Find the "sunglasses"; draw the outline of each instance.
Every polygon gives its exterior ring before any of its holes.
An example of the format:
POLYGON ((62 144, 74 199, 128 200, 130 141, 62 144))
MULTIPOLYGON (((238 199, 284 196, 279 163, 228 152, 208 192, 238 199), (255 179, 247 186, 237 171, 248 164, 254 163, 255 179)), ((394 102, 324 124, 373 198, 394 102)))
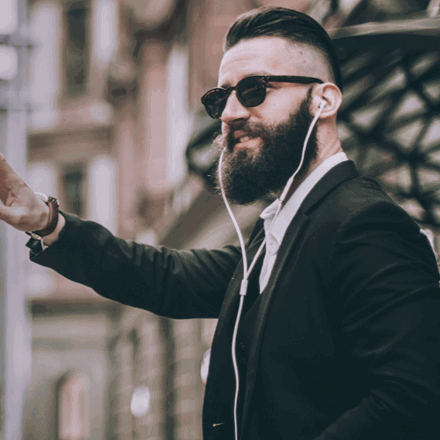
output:
POLYGON ((231 93, 235 90, 238 99, 241 104, 246 107, 255 107, 263 103, 266 98, 267 82, 283 82, 304 84, 317 83, 323 84, 322 80, 313 77, 295 76, 251 76, 240 80, 235 87, 221 88, 214 88, 205 93, 201 99, 209 116, 218 120, 221 116, 231 93))

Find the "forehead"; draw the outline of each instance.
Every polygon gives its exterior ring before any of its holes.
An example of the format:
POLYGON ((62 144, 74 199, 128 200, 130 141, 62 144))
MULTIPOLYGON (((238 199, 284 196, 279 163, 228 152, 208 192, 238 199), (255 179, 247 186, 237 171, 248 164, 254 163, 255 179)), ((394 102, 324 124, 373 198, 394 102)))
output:
POLYGON ((243 40, 226 52, 223 57, 219 71, 219 86, 230 86, 234 85, 241 79, 247 76, 256 75, 306 75, 310 62, 311 48, 303 44, 298 44, 292 43, 285 39, 280 37, 258 37, 247 40, 243 40))

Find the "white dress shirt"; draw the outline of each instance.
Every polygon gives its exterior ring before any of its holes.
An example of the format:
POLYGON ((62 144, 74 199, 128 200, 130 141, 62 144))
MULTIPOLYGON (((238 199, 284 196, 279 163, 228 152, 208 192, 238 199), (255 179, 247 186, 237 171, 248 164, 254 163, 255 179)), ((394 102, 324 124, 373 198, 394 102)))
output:
POLYGON ((313 171, 301 184, 295 191, 281 210, 269 235, 268 236, 279 202, 278 198, 262 212, 260 216, 264 221, 264 229, 267 237, 266 244, 266 251, 259 279, 260 289, 260 293, 263 291, 267 284, 271 274, 277 255, 280 246, 286 231, 301 205, 304 200, 312 189, 325 174, 336 165, 349 159, 343 151, 328 158, 313 171))

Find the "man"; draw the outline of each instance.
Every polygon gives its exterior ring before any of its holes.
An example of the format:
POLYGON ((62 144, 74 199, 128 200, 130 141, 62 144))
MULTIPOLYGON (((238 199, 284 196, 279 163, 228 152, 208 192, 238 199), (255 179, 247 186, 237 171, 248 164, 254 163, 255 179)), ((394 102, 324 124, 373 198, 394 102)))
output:
POLYGON ((262 8, 239 17, 227 33, 225 53, 219 71, 219 88, 206 92, 203 101, 210 115, 222 120, 222 136, 215 141, 224 150, 218 180, 226 198, 244 204, 273 194, 281 198, 263 212, 247 244, 245 260, 235 245, 218 250, 178 251, 141 245, 116 238, 101 226, 64 213, 57 218, 55 202, 47 202, 51 212, 3 160, 0 165, 1 218, 17 228, 43 236, 43 247, 38 239, 30 240, 31 259, 95 290, 106 297, 171 318, 220 318, 214 338, 204 406, 203 425, 205 439, 293 439, 297 440, 374 439, 439 439, 440 399, 440 316, 439 275, 434 254, 420 228, 370 179, 359 177, 352 162, 346 159, 337 136, 336 117, 341 102, 340 75, 333 47, 325 31, 308 16, 284 8, 262 8), (251 274, 242 268, 249 265, 267 235, 266 252, 257 258, 251 274), (285 185, 293 173, 293 183, 285 185))

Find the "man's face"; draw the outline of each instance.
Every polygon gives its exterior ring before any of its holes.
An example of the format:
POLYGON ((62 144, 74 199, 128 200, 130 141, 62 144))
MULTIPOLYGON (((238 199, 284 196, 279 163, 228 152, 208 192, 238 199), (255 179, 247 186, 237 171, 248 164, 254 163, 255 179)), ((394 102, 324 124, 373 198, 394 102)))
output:
MULTIPOLYGON (((222 163, 222 183, 228 200, 236 204, 246 205, 265 198, 282 190, 287 181, 300 164, 303 144, 313 117, 310 113, 310 95, 301 104, 298 111, 290 115, 287 120, 274 126, 263 124, 244 123, 239 129, 245 131, 254 139, 258 138, 262 145, 255 151, 249 152, 248 148, 236 148, 238 142, 231 133, 225 136, 219 135, 214 142, 216 146, 225 151, 222 163)), ((302 170, 307 170, 312 162, 317 156, 317 149, 316 132, 314 129, 309 139, 302 170)), ((217 174, 217 185, 220 190, 219 176, 217 174)))
MULTIPOLYGON (((300 162, 303 143, 312 118, 310 114, 310 99, 311 85, 305 85, 285 83, 269 83, 265 101, 257 107, 246 108, 238 101, 235 92, 231 94, 221 117, 222 123, 222 135, 217 138, 215 143, 221 148, 226 148, 222 165, 222 180, 228 199, 238 204, 248 204, 265 197, 272 193, 282 190, 289 177, 293 174, 300 162)), ((254 75, 296 75, 311 76, 307 65, 307 48, 293 45, 282 38, 274 37, 260 37, 241 42, 228 51, 222 60, 219 76, 219 87, 235 86, 242 78, 254 75)), ((303 170, 307 169, 317 152, 316 137, 314 133, 310 138, 303 170)))

